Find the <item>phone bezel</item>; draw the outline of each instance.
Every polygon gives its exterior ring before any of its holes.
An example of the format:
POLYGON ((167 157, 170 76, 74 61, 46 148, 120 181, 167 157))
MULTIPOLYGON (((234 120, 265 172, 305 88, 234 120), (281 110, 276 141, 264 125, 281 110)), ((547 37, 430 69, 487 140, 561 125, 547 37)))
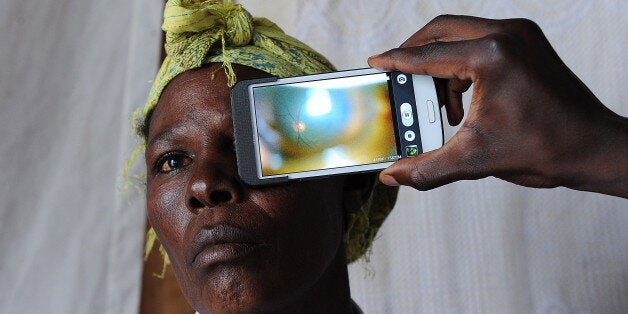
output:
MULTIPOLYGON (((267 176, 262 175, 262 170, 257 131, 257 123, 255 117, 255 107, 253 95, 253 88, 257 87, 338 78, 372 74, 387 73, 376 69, 359 69, 353 70, 303 76, 280 79, 276 77, 271 77, 240 81, 232 88, 231 97, 238 171, 240 176, 245 183, 253 186, 282 183, 292 180, 298 180, 350 173, 370 172, 384 169, 391 165, 394 161, 369 164, 314 170, 277 175, 267 176)), ((433 81, 430 86, 434 93, 427 93, 435 100, 437 116, 440 122, 440 112, 433 81)), ((434 134, 433 124, 425 126, 425 133, 434 134)), ((415 88, 415 98, 417 89, 423 92, 430 87, 420 86, 415 88)), ((422 137, 423 131, 422 126, 419 119, 419 132, 422 137)), ((421 82, 425 82, 425 76, 419 76, 421 82)), ((439 133, 442 143, 442 126, 439 133)), ((420 111, 418 106, 417 113, 420 117, 420 111)), ((418 105, 420 99, 416 99, 418 105)))
POLYGON ((422 148, 422 154, 441 147, 444 143, 444 129, 442 125, 442 119, 439 102, 436 91, 435 83, 433 78, 429 76, 412 74, 416 104, 422 148), (429 109, 434 111, 435 122, 429 122, 429 109), (429 108, 428 101, 432 101, 432 109, 429 108))

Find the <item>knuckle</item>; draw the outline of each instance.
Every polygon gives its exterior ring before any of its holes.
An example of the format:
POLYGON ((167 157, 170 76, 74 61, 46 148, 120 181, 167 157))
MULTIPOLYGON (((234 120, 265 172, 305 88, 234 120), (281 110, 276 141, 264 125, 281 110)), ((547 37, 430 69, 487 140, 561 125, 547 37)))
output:
POLYGON ((531 20, 524 18, 516 18, 514 19, 508 19, 502 21, 502 30, 507 33, 521 40, 525 40, 529 38, 539 38, 544 37, 543 32, 541 28, 538 24, 531 20))
POLYGON ((418 190, 423 191, 428 190, 429 188, 428 180, 429 180, 428 176, 422 171, 418 168, 415 167, 411 172, 409 177, 411 182, 412 182, 412 187, 418 190))
POLYGON ((487 58, 490 63, 495 65, 500 66, 513 58, 516 54, 516 45, 515 41, 511 35, 504 33, 495 33, 487 36, 483 38, 483 42, 482 47, 483 53, 487 58))
POLYGON ((538 24, 531 20, 523 18, 512 19, 513 23, 513 27, 514 26, 516 30, 521 31, 527 33, 542 33, 541 29, 538 24))
POLYGON ((447 23, 457 18, 457 16, 449 14, 441 14, 432 19, 428 24, 429 25, 434 25, 434 26, 438 25, 442 25, 443 23, 447 23))
POLYGON ((446 20, 451 16, 447 14, 441 14, 432 19, 429 23, 430 24, 438 24, 446 20))

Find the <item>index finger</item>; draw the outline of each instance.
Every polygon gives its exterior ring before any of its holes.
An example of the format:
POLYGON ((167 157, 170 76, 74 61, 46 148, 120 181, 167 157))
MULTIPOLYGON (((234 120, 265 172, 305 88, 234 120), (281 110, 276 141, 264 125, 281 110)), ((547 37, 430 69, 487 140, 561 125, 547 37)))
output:
POLYGON ((454 42, 436 42, 416 47, 396 48, 375 56, 369 58, 368 63, 371 67, 386 70, 397 70, 408 73, 427 75, 440 78, 476 81, 477 75, 475 71, 476 63, 483 58, 477 54, 477 44, 472 41, 456 41, 454 42))
POLYGON ((501 21, 470 16, 456 15, 440 15, 429 22, 423 27, 407 39, 404 43, 400 45, 401 48, 424 45, 435 42, 444 41, 448 42, 452 41, 471 40, 483 37, 495 32, 500 31, 501 27, 501 21))

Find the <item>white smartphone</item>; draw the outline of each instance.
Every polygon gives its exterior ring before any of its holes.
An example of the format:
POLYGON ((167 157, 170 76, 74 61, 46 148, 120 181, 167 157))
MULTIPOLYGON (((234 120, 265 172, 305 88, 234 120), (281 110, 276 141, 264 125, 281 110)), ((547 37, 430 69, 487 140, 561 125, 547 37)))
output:
POLYGON ((373 69, 354 70, 279 79, 275 77, 240 81, 232 89, 231 94, 238 172, 243 181, 250 185, 262 185, 331 175, 382 170, 401 158, 411 157, 440 147, 444 144, 441 114, 433 77, 395 72, 383 72, 373 69))

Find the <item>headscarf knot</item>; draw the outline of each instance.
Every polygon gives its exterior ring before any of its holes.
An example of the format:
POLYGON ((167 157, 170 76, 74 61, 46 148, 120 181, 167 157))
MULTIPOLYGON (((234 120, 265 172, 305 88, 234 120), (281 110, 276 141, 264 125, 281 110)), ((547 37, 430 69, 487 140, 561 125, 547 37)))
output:
POLYGON ((188 0, 176 0, 167 2, 164 12, 164 20, 162 28, 166 33, 166 51, 173 60, 184 67, 193 68, 201 66, 206 56, 213 53, 219 43, 223 53, 226 47, 236 47, 248 45, 251 41, 253 36, 253 19, 250 13, 237 4, 227 2, 188 0))

